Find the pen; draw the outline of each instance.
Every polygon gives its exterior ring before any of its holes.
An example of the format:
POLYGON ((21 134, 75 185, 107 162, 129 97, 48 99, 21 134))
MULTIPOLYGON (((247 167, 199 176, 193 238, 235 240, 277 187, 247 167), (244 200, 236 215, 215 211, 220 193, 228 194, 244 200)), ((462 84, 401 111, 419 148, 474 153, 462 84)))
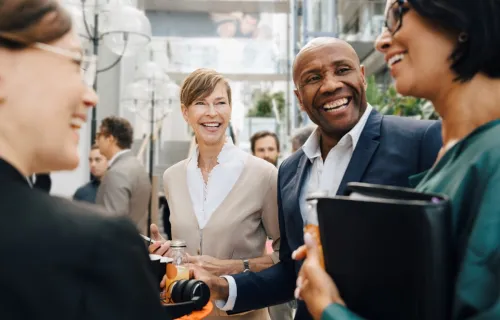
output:
POLYGON ((141 234, 139 235, 145 240, 151 243, 155 243, 156 241, 151 239, 151 238, 148 237, 141 234))

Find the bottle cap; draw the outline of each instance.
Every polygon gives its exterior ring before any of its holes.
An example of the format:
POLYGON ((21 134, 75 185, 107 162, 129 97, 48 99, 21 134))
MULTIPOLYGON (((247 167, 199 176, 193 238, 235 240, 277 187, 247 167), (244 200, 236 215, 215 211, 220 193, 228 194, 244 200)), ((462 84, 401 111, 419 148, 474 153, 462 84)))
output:
POLYGON ((172 240, 170 246, 172 248, 186 248, 186 242, 184 240, 174 239, 176 240, 172 240))

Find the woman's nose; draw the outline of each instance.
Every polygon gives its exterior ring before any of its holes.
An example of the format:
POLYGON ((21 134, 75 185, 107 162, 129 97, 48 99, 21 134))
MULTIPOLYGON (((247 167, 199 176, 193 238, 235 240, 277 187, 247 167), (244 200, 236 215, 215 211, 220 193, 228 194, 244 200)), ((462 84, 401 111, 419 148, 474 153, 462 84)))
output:
POLYGON ((384 53, 390 48, 392 41, 392 37, 390 33, 387 29, 388 28, 384 28, 381 33, 377 38, 375 42, 375 49, 382 53, 384 53))
POLYGON ((94 107, 96 106, 98 102, 98 98, 97 94, 94 90, 93 88, 89 87, 88 88, 85 92, 83 97, 83 101, 86 107, 94 107))
POLYGON ((209 116, 210 115, 216 115, 216 111, 215 107, 213 103, 209 103, 207 112, 209 116))

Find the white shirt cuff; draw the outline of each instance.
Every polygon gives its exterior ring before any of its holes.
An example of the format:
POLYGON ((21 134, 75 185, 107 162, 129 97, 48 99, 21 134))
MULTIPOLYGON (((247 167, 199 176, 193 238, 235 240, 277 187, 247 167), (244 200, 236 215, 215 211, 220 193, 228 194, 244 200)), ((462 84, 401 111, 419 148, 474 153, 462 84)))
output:
POLYGON ((223 311, 231 311, 234 307, 236 301, 237 295, 237 287, 234 278, 231 276, 220 276, 228 281, 229 287, 229 294, 228 299, 227 301, 221 300, 216 300, 215 303, 218 308, 223 311))

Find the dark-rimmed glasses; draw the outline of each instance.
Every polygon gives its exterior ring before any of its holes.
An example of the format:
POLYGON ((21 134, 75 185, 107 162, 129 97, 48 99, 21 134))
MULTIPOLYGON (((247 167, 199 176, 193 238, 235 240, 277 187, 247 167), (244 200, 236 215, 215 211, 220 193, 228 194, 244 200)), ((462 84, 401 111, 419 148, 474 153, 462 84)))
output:
POLYGON ((390 7, 386 15, 385 26, 389 32, 393 35, 401 29, 403 16, 410 10, 408 7, 404 6, 406 2, 405 0, 396 0, 390 7))

